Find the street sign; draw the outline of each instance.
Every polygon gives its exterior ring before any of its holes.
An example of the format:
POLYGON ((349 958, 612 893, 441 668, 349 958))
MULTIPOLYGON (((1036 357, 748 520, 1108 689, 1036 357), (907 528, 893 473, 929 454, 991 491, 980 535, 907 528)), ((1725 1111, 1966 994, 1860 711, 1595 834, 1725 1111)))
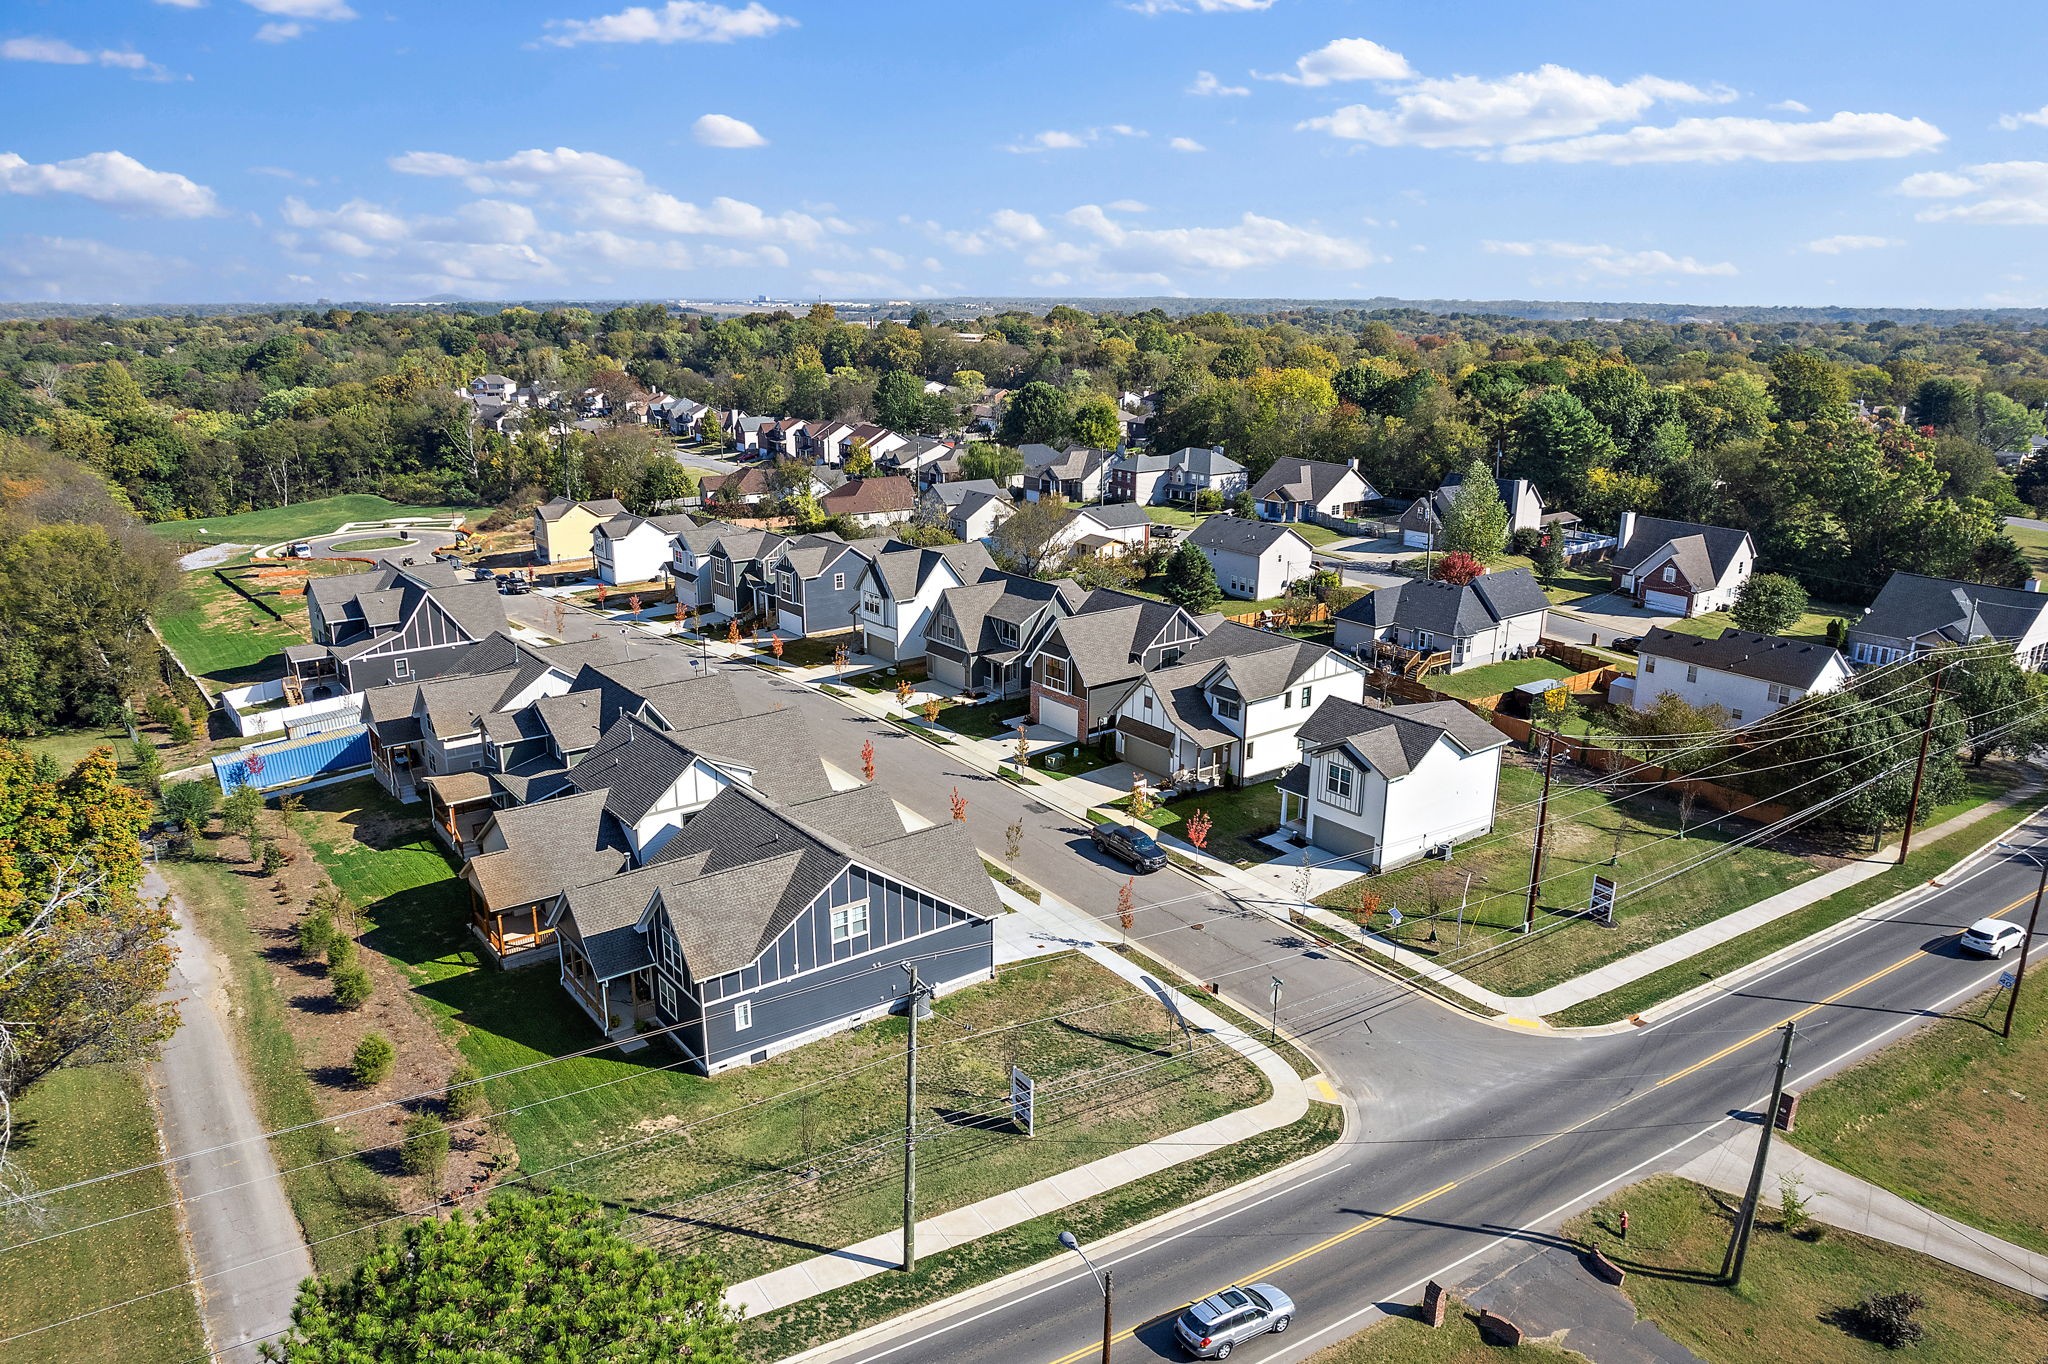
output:
POLYGON ((1013 1064, 1011 1071, 1011 1099, 1014 1119, 1028 1137, 1034 1134, 1035 1108, 1035 1086, 1031 1077, 1013 1064))
POLYGON ((2016 978, 2012 972, 2001 972, 1999 978, 1999 985, 2001 989, 2013 989, 2016 985, 2016 978))
POLYGON ((1271 980, 1271 999, 1272 1007, 1276 1010, 1281 1000, 1283 983, 1280 977, 1274 976, 1271 980))
POLYGON ((1612 927, 1614 923, 1614 906, 1616 898, 1616 886, 1614 880, 1597 874, 1593 879, 1589 901, 1588 915, 1604 926, 1612 927))

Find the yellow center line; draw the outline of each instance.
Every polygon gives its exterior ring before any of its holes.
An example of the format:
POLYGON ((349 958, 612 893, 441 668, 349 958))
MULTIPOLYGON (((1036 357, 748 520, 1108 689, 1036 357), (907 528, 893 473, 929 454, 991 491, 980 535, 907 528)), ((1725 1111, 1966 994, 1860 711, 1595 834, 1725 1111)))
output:
MULTIPOLYGON (((1714 1064, 1776 1032, 1785 1025, 1807 1017, 1927 956, 1925 949, 1918 949, 1852 984, 1758 1031, 1574 1124, 1494 1161, 1462 1180, 1449 1181, 1428 1192, 1218 1288, 1197 1296, 1195 1302, 1243 1282, 1259 1281, 1395 1219, 1461 1186, 1587 1127, 1640 1098, 1714 1064)), ((1099 1341, 1054 1359, 1050 1364, 1075 1364, 1101 1350, 1099 1341)), ((2028 894, 1984 917, 2000 919, 2033 899, 2028 894)), ((1154 1317, 1115 1334, 1113 1341, 1132 1339, 1138 1330, 1160 1318, 1154 1317)))

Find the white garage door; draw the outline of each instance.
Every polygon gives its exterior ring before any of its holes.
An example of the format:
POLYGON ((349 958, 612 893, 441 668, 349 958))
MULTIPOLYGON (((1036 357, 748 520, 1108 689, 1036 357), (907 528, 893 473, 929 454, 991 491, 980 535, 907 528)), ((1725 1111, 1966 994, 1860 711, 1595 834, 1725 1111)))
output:
POLYGON ((1077 705, 1041 697, 1038 705, 1039 723, 1070 737, 1079 737, 1079 709, 1077 705))
POLYGON ((1646 591, 1643 603, 1648 610, 1683 615, 1689 611, 1690 599, 1686 595, 1655 591, 1646 591))
POLYGON ((1430 547, 1434 536, 1428 531, 1408 529, 1403 532, 1403 543, 1405 547, 1426 549, 1430 547))

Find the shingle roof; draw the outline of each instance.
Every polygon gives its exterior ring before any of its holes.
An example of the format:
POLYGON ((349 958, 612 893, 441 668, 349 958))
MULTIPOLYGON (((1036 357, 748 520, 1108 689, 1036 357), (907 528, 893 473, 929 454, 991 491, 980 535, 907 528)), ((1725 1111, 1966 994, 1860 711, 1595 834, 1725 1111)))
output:
POLYGON ((604 792, 589 792, 498 811, 491 820, 506 841, 506 848, 472 857, 462 872, 483 899, 486 908, 496 910, 543 901, 566 889, 615 875, 629 864, 627 845, 615 825, 604 814, 604 792))
POLYGON ((1150 525, 1150 518, 1144 506, 1134 503, 1113 503, 1076 508, 1071 514, 1071 518, 1086 518, 1107 529, 1130 529, 1150 525))
POLYGON ((973 583, 996 568, 985 546, 978 541, 937 547, 918 547, 891 540, 871 556, 876 576, 885 587, 889 596, 898 600, 910 599, 940 563, 949 563, 962 583, 973 583))
POLYGON ((1812 686, 1833 663, 1843 661, 1839 651, 1827 645, 1725 628, 1719 637, 1710 639, 1654 626, 1644 634, 1638 653, 1761 680, 1805 688, 1812 686))
POLYGON ((1346 464, 1288 456, 1280 458, 1251 489, 1251 496, 1261 499, 1278 496, 1295 502, 1318 502, 1325 498, 1347 474, 1357 474, 1346 464))
POLYGON ((612 498, 603 498, 580 501, 564 497, 555 497, 537 507, 537 512, 544 521, 559 520, 566 512, 580 505, 588 512, 602 519, 608 519, 627 511, 622 501, 612 498))
POLYGON ((1342 743, 1389 777, 1405 776, 1439 739, 1447 737, 1467 754, 1504 747, 1510 740, 1457 701, 1440 701, 1390 708, 1364 705, 1336 698, 1325 698, 1297 733, 1305 750, 1314 751, 1342 743))
POLYGON ((1203 550, 1256 556, 1261 556, 1275 545, 1291 538, 1308 547, 1307 541, 1289 526, 1279 523, 1251 520, 1231 515, 1207 517, 1189 536, 1188 542, 1203 550))
POLYGON ((1171 464, 1197 476, 1214 477, 1247 472, 1242 464, 1226 456, 1220 448, 1190 446, 1174 452, 1168 457, 1171 464))
POLYGON ((1377 589, 1339 612, 1338 619, 1378 629, 1396 626, 1453 638, 1467 638, 1511 618, 1549 609, 1548 599, 1526 569, 1516 569, 1484 574, 1463 586, 1437 581, 1400 583, 1377 589))
POLYGON ((821 508, 829 515, 879 514, 913 510, 917 500, 917 489, 907 477, 887 476, 851 480, 826 494, 820 501, 821 508))
POLYGON ((976 479, 937 484, 927 490, 926 495, 949 509, 956 508, 975 500, 998 499, 1006 503, 1010 500, 1007 492, 988 479, 976 479))
POLYGON ((2048 594, 1894 572, 1862 620, 1851 628, 1851 635, 1913 640, 1935 635, 1950 643, 1963 643, 1987 637, 2015 641, 2024 635, 2048 608, 2048 594))
POLYGON ((1000 574, 942 592, 941 600, 952 614, 964 646, 977 653, 1005 646, 994 635, 990 620, 1002 620, 1019 624, 1051 603, 1056 615, 1066 615, 1084 598, 1064 591, 1070 587, 1076 595, 1081 590, 1069 581, 1046 582, 1009 574, 1000 574))
POLYGON ((1703 587, 1719 580, 1750 536, 1744 530, 1641 516, 1634 521, 1628 541, 1617 548, 1611 562, 1624 569, 1634 568, 1668 544, 1673 544, 1680 569, 1693 584, 1703 587))

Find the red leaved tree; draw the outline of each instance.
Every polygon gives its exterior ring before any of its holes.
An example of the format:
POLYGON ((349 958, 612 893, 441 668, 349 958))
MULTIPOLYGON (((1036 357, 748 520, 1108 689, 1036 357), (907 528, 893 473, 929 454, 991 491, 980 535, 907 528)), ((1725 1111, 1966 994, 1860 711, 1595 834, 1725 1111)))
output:
POLYGON ((770 642, 770 647, 773 657, 778 660, 783 658, 785 650, 785 643, 780 635, 772 635, 770 642))
POLYGON ((1197 810, 1188 819, 1185 831, 1187 841, 1199 851, 1206 851, 1206 845, 1214 822, 1206 811, 1197 810))
POLYGON ((967 798, 960 793, 956 785, 951 791, 950 800, 953 821, 965 823, 968 804, 967 798))
POLYGON ((1433 570, 1433 577, 1437 580, 1458 585, 1467 584, 1486 572, 1485 565, 1467 551, 1453 551, 1445 554, 1437 560, 1433 570))
POLYGON ((863 779, 869 783, 873 783, 876 775, 875 750, 872 739, 864 740, 860 753, 862 762, 863 779))

